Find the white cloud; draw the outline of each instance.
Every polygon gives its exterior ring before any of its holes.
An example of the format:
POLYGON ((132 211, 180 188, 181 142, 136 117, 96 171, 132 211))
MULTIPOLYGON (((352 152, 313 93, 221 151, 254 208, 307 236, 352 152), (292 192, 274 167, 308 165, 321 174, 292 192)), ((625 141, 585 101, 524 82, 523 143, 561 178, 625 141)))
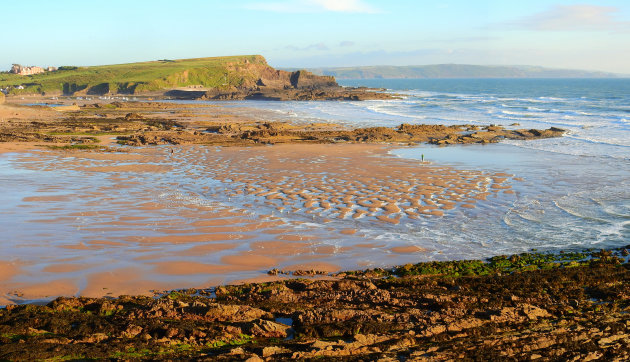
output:
POLYGON ((369 5, 364 3, 360 0, 309 0, 310 3, 316 4, 329 11, 342 12, 348 12, 371 13, 376 12, 374 8, 369 5))
POLYGON ((333 12, 358 13, 378 13, 377 9, 366 3, 362 0, 284 0, 282 1, 261 1, 249 3, 244 6, 246 9, 253 10, 293 13, 333 12))
POLYGON ((321 43, 312 44, 304 47, 300 47, 292 45, 286 46, 285 49, 293 51, 307 51, 312 50, 325 51, 330 49, 325 45, 326 44, 319 42, 321 43))
POLYGON ((582 31, 586 30, 595 31, 613 31, 626 30, 630 29, 630 22, 617 20, 616 14, 620 11, 616 7, 581 4, 578 5, 557 5, 545 11, 525 17, 512 24, 518 28, 522 28, 543 31, 582 31))

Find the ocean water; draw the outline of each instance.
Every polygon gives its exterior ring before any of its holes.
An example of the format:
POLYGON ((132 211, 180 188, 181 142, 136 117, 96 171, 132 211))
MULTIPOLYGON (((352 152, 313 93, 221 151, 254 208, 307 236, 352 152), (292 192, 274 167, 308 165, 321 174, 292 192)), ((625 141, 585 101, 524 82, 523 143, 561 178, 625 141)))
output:
POLYGON ((518 252, 534 249, 564 249, 590 247, 615 247, 630 244, 630 79, 375 79, 371 80, 341 80, 342 85, 381 88, 400 95, 402 99, 355 102, 220 102, 227 107, 251 107, 268 110, 259 118, 300 122, 333 122, 356 126, 395 126, 402 123, 421 124, 451 124, 500 125, 510 128, 564 128, 568 133, 562 138, 528 141, 507 141, 501 144, 436 147, 431 146, 407 147, 391 151, 398 157, 418 159, 423 155, 427 160, 464 169, 472 168, 513 174, 523 181, 513 185, 516 195, 515 200, 498 200, 472 210, 460 210, 427 224, 408 224, 406 229, 387 232, 387 237, 413 241, 421 245, 443 244, 446 255, 461 257, 461 252, 467 250, 478 256, 479 252, 492 254, 518 252))

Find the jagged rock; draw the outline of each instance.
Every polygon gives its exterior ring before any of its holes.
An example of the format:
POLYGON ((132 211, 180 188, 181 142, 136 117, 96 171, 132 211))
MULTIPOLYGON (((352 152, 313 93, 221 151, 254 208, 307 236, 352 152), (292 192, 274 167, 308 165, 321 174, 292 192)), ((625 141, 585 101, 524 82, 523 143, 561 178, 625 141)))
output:
POLYGON ((525 303, 522 307, 522 313, 526 315, 529 319, 546 318, 552 316, 547 311, 541 308, 532 305, 526 304, 525 303))
POLYGON ((136 113, 127 113, 124 118, 126 120, 142 120, 146 118, 140 114, 136 113))
POLYGON ((97 343, 107 340, 109 338, 106 334, 102 333, 96 333, 77 341, 77 343, 90 343, 88 344, 97 343))
MULTIPOLYGON (((121 336, 125 338, 132 338, 136 336, 142 332, 143 328, 139 326, 131 324, 127 327, 127 328, 122 334, 121 336)), ((171 337, 173 336, 168 336, 171 337)))
POLYGON ((630 342, 629 338, 630 334, 617 334, 609 337, 601 338, 598 342, 599 345, 606 345, 622 339, 626 341, 626 343, 630 342))
POLYGON ((60 337, 58 338, 50 338, 41 340, 41 343, 51 344, 60 345, 65 345, 70 343, 70 341, 68 338, 60 337))
POLYGON ((269 347, 264 347, 262 350, 262 355, 264 358, 272 356, 277 354, 286 353, 290 351, 288 349, 275 346, 271 346, 269 347))
POLYGON ((241 347, 237 347, 230 350, 229 354, 232 355, 243 355, 245 354, 245 350, 241 347))
POLYGON ((271 318, 271 314, 260 309, 254 308, 247 306, 214 304, 216 305, 211 305, 205 314, 206 320, 221 321, 244 322, 254 321, 253 320, 261 318, 271 318))
POLYGON ((252 323, 249 330, 250 334, 257 336, 272 338, 286 338, 288 334, 289 326, 282 324, 266 320, 257 320, 252 323))

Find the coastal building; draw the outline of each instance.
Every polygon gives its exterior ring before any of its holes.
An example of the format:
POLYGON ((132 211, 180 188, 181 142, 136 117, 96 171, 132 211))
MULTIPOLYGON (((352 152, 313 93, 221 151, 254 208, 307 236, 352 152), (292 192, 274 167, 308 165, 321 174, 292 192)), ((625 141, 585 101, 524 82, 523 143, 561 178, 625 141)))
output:
POLYGON ((44 68, 36 66, 23 66, 19 64, 13 64, 12 69, 11 67, 10 73, 12 73, 22 75, 32 75, 46 72, 47 71, 55 71, 58 69, 54 67, 48 67, 44 69, 44 68))

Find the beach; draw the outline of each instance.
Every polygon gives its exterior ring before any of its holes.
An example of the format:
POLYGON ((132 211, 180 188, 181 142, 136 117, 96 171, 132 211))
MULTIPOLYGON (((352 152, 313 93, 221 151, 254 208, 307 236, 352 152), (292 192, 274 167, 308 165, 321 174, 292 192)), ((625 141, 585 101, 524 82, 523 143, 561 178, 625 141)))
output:
POLYGON ((324 273, 416 261, 421 254, 435 254, 442 251, 394 238, 379 238, 375 233, 395 232, 401 223, 430 220, 457 208, 472 209, 489 198, 510 197, 513 175, 472 170, 458 170, 425 162, 396 158, 387 153, 391 146, 374 144, 283 144, 272 146, 238 147, 212 147, 196 145, 132 148, 126 147, 111 152, 36 149, 17 153, 10 145, 4 156, 4 166, 13 170, 11 177, 18 185, 6 200, 3 220, 6 224, 23 225, 8 232, 3 254, 12 256, 4 264, 13 272, 5 274, 2 291, 5 303, 78 295, 93 297, 124 294, 149 294, 154 290, 196 287, 248 280, 266 280, 270 269, 313 270, 324 273))
MULTIPOLYGON (((62 354, 102 358, 346 358, 357 355, 385 358, 443 359, 472 357, 515 358, 536 355, 546 358, 624 357, 626 334, 628 259, 625 202, 626 162, 616 156, 596 163, 585 157, 545 151, 545 146, 562 144, 567 137, 556 123, 545 129, 521 128, 518 124, 406 123, 395 126, 365 123, 355 128, 347 121, 284 112, 287 102, 182 102, 143 100, 30 98, 0 107, 2 126, 0 149, 0 181, 4 186, 0 222, 4 232, 0 253, 0 315, 4 357, 50 358, 62 354), (578 349, 570 347, 587 339, 596 345, 578 349), (78 333, 63 323, 81 319, 78 333)), ((335 113, 354 103, 295 103, 299 113, 322 104, 335 113)))
POLYGON ((150 2, 146 0, 91 2, 69 7, 38 0, 3 4, 5 37, 0 58, 0 361, 311 361, 630 361, 630 62, 630 3, 617 0, 604 3, 460 1, 292 0, 150 2))
MULTIPOLYGON (((53 100, 29 97, 2 107, 3 135, 0 175, 5 185, 12 185, 11 193, 3 193, 3 225, 7 241, 1 245, 3 258, 2 304, 50 300, 58 296, 115 296, 123 294, 144 294, 180 288, 199 288, 246 281, 265 281, 289 277, 292 272, 328 275, 333 272, 399 265, 411 262, 466 259, 537 250, 560 250, 592 246, 619 247, 615 234, 610 234, 600 243, 599 224, 574 215, 589 209, 572 210, 565 193, 570 188, 579 195, 582 189, 604 182, 590 176, 561 175, 563 165, 546 172, 543 164, 565 164, 567 170, 595 174, 572 159, 514 150, 513 146, 491 143, 513 139, 524 144, 557 143, 553 138, 563 133, 504 126, 403 124, 396 127, 351 127, 349 123, 278 110, 291 103, 299 109, 326 104, 330 112, 365 103, 253 102, 161 101, 85 98, 53 100), (446 148, 432 148, 422 143, 456 144, 446 148), (571 238, 571 232, 594 235, 582 238, 571 238), (565 223, 568 230, 558 233, 558 221, 565 223), (289 272, 267 275, 271 269, 289 272), (546 197, 533 199, 541 191, 546 197)), ((606 200, 615 194, 607 191, 598 201, 604 209, 612 211, 606 200)), ((623 216, 615 216, 620 227, 619 238, 624 239, 623 216)), ((619 184, 610 172, 606 183, 619 184)), ((400 101, 382 100, 383 107, 400 101)), ((625 171, 615 166, 622 180, 625 171)))

